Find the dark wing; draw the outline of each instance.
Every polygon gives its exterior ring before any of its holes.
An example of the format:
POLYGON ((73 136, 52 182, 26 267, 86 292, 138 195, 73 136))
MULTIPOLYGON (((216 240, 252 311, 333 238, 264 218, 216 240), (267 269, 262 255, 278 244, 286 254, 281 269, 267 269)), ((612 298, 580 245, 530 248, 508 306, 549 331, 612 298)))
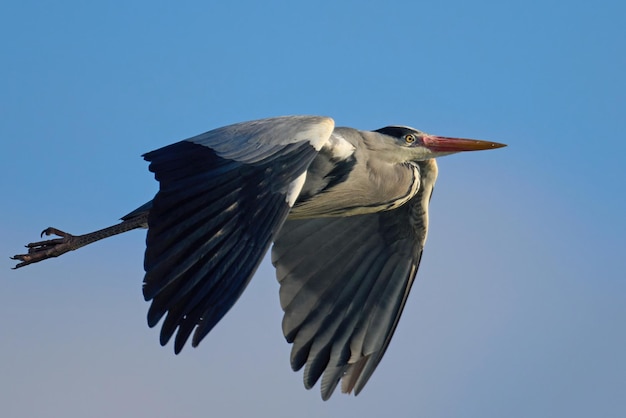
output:
POLYGON ((323 374, 321 386, 322 399, 328 399, 342 378, 342 392, 360 392, 384 355, 402 312, 418 268, 427 234, 428 217, 427 210, 437 173, 434 159, 419 163, 421 171, 421 186, 417 195, 398 209, 378 213, 346 217, 287 220, 283 226, 272 250, 272 258, 280 285, 280 301, 284 311, 283 332, 288 342, 292 343, 291 366, 295 371, 304 366, 304 387, 311 388, 323 374))
POLYGON ((301 187, 304 173, 322 145, 328 140, 334 125, 332 119, 319 117, 282 117, 238 124, 218 129, 146 154, 144 158, 152 163, 148 166, 160 183, 160 189, 153 201, 148 220, 147 246, 144 263, 146 273, 143 288, 145 300, 153 300, 148 313, 148 325, 155 326, 166 313, 159 338, 164 346, 176 331, 175 353, 180 351, 195 328, 192 345, 196 346, 233 305, 244 290, 285 219, 301 187))

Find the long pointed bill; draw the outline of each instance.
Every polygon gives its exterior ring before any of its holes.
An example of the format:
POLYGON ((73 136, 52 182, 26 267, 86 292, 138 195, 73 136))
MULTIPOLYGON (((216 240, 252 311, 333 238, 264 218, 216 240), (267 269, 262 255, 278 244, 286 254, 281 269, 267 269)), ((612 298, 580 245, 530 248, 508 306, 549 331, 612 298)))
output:
POLYGON ((422 139, 424 146, 434 152, 448 153, 452 153, 466 151, 473 151, 494 149, 504 147, 507 145, 505 144, 480 140, 456 138, 443 137, 431 135, 425 135, 422 139))

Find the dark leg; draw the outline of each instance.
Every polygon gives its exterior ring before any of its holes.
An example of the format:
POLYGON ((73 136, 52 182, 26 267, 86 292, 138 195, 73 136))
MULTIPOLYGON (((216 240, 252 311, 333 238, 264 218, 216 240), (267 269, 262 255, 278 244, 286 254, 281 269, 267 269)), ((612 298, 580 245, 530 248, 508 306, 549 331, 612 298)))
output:
POLYGON ((26 245, 29 253, 16 255, 10 258, 21 262, 14 267, 15 269, 47 259, 59 256, 67 252, 74 250, 102 239, 138 228, 147 227, 147 219, 148 211, 135 217, 125 220, 118 224, 97 231, 82 235, 72 235, 52 227, 50 227, 41 232, 41 236, 57 235, 62 238, 57 238, 48 240, 30 243, 26 245))

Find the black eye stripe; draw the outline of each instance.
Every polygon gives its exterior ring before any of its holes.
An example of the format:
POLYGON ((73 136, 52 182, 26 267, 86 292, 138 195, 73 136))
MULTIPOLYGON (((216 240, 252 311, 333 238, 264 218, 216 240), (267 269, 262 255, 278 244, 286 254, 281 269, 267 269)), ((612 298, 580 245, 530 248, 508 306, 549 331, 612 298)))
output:
POLYGON ((396 138, 400 138, 404 139, 408 135, 413 135, 416 139, 419 133, 415 130, 410 128, 398 126, 389 126, 376 130, 375 132, 391 136, 396 138))

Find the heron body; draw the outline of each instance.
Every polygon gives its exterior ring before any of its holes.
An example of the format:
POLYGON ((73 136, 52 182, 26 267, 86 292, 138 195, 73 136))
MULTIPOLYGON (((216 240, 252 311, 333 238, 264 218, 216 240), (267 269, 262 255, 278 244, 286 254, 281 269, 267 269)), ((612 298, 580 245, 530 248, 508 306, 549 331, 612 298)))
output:
POLYGON ((144 264, 145 272, 143 292, 146 299, 152 301, 148 314, 148 325, 155 326, 162 320, 160 340, 164 346, 173 336, 175 353, 179 353, 189 338, 195 347, 237 301, 272 243, 272 259, 280 286, 280 302, 284 312, 283 331, 288 343, 292 343, 291 364, 294 371, 304 367, 304 384, 309 389, 321 378, 322 397, 327 400, 341 380, 343 392, 360 392, 381 360, 396 327, 418 268, 428 231, 428 206, 438 171, 434 158, 455 152, 499 148, 499 143, 432 136, 409 127, 395 126, 369 131, 335 127, 331 118, 312 116, 289 116, 241 123, 220 128, 148 153, 144 155, 161 186, 154 199, 122 218, 122 223, 89 235, 73 236, 51 228, 46 232, 60 234, 63 238, 29 244, 29 253, 15 256, 19 267, 61 254, 110 235, 143 226, 148 226, 144 264))

